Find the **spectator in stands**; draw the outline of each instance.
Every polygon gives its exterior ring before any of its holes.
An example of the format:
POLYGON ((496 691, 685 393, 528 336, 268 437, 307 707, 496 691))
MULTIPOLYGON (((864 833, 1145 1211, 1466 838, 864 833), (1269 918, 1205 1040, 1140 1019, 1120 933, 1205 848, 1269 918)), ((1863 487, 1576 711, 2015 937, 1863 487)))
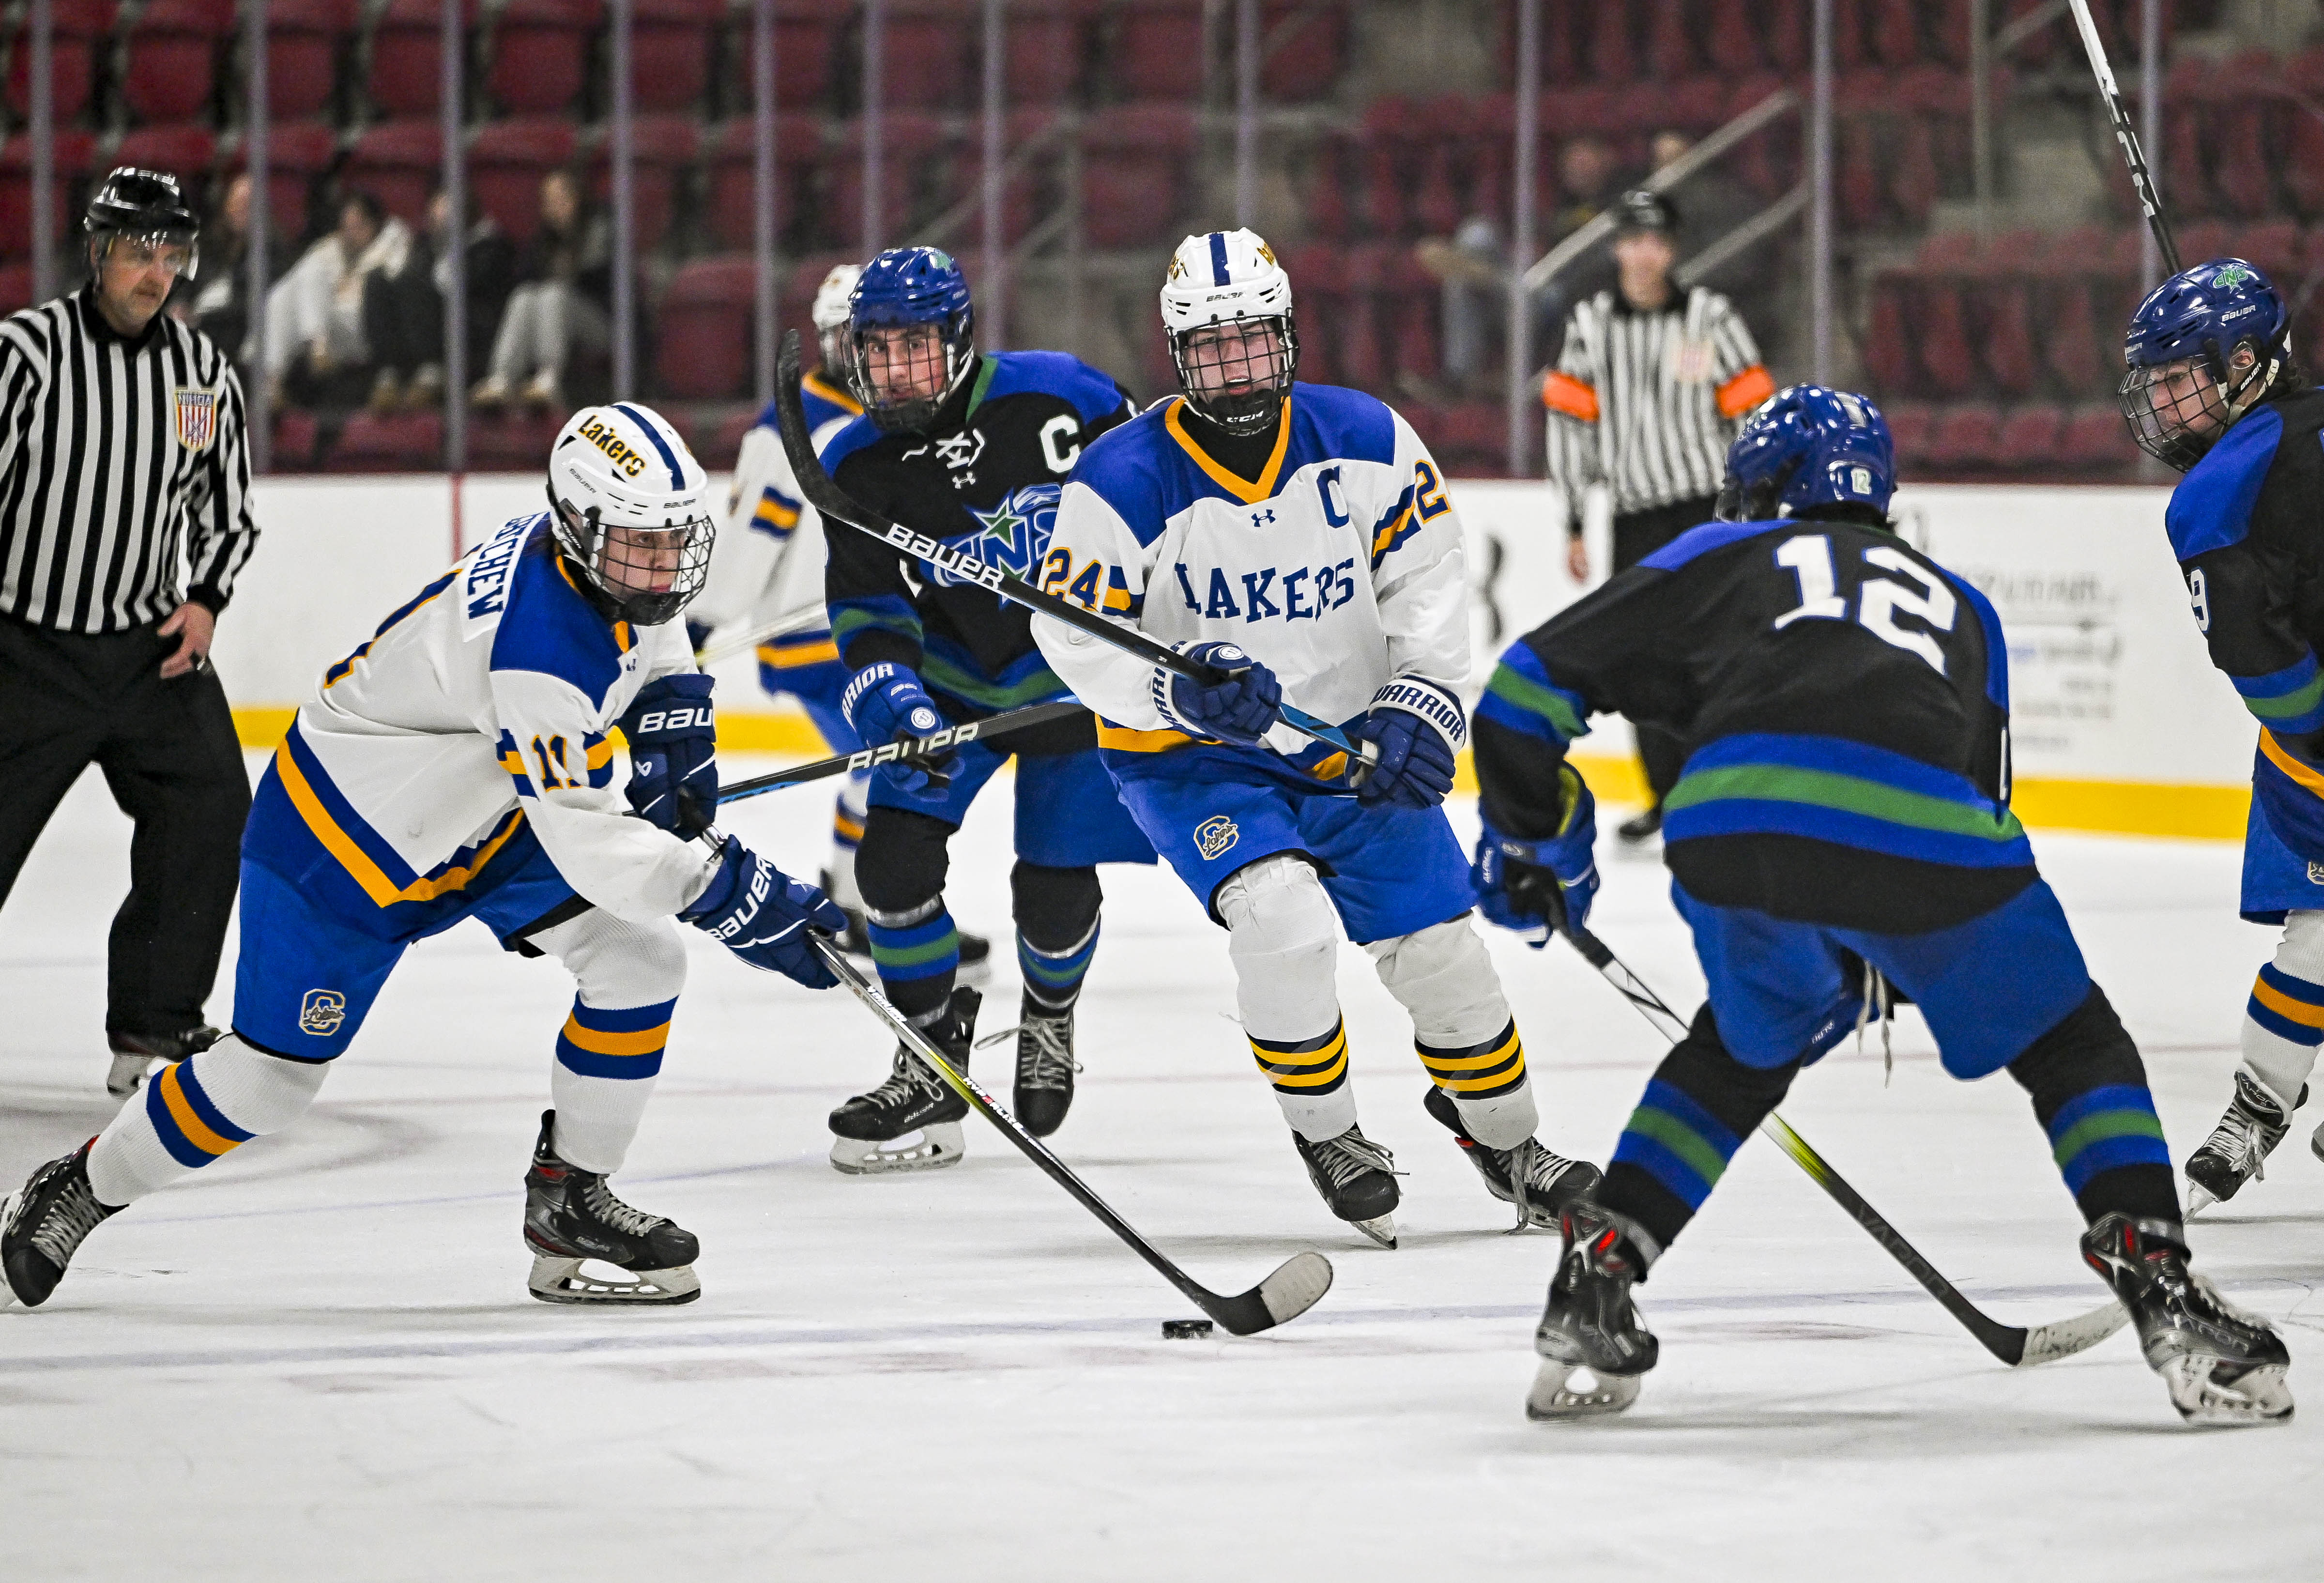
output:
POLYGON ((610 292, 611 248, 608 226, 585 201, 581 181, 570 171, 558 170, 542 179, 540 228, 526 249, 494 342, 490 371, 470 393, 474 404, 493 408, 516 400, 531 406, 562 409, 565 374, 577 357, 603 357, 611 347, 610 292))
MULTIPOLYGON (((463 255, 466 282, 467 368, 485 368, 515 282, 520 260, 516 245, 488 214, 473 213, 473 208, 464 241, 463 255)), ((433 283, 439 299, 448 300, 452 283, 447 241, 450 211, 448 196, 439 190, 430 199, 428 220, 433 283)))
MULTIPOLYGON (((1678 239, 1678 251, 1683 265, 1757 216, 1761 206, 1744 188, 1720 173, 1715 163, 1669 190, 1683 218, 1678 239)), ((1776 272, 1775 251, 1771 238, 1744 249, 1694 282, 1726 296, 1747 323, 1761 333, 1773 319, 1776 272)), ((1693 142, 1683 132, 1667 128, 1654 134, 1649 143, 1650 170, 1660 171, 1691 149, 1693 142)))
MULTIPOLYGON (((250 336, 247 266, 252 183, 247 172, 233 175, 203 227, 203 264, 198 281, 181 279, 169 308, 174 317, 198 329, 220 347, 240 352, 250 336)), ((269 259, 278 279, 284 255, 278 239, 269 259)), ((237 371, 247 380, 246 364, 237 371)))
POLYGON ((355 191, 341 200, 337 227, 312 245, 267 294, 268 375, 276 399, 307 405, 349 406, 363 399, 374 381, 373 351, 365 334, 365 291, 372 275, 400 273, 408 264, 414 240, 411 230, 367 193, 355 191))
MULTIPOLYGON (((445 341, 451 268, 447 241, 450 213, 448 195, 439 188, 429 199, 426 224, 401 272, 374 273, 364 282, 364 332, 377 366, 370 403, 375 413, 429 410, 442 404, 445 378, 445 341)), ((491 347, 515 269, 515 246, 487 216, 470 223, 462 253, 467 283, 467 340, 471 366, 479 366, 484 348, 491 347)))
MULTIPOLYGON (((1417 262, 1441 282, 1443 337, 1442 367, 1445 380, 1455 387, 1456 398, 1489 399, 1499 395, 1508 319, 1510 259, 1499 226, 1489 217, 1472 216, 1462 221, 1452 238, 1425 238, 1414 248, 1417 262)), ((1548 313, 1548 299, 1536 292, 1532 300, 1535 319, 1530 345, 1540 348, 1545 335, 1555 336, 1562 316, 1548 313)))
MULTIPOLYGON (((1585 134, 1569 140, 1559 151, 1558 168, 1562 202, 1551 216, 1547 241, 1554 247, 1602 213, 1620 193, 1619 175, 1615 153, 1603 139, 1585 134)), ((1601 245, 1566 264, 1546 288, 1546 311, 1550 322, 1562 326, 1573 304, 1586 301, 1614 285, 1615 268, 1609 250, 1601 245)), ((1558 349, 1554 343, 1546 348, 1548 358, 1554 362, 1558 349)))

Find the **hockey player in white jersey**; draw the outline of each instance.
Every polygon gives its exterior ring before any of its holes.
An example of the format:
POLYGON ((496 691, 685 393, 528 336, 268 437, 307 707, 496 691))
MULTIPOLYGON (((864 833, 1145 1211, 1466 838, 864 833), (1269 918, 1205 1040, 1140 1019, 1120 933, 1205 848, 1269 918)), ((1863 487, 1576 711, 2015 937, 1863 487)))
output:
POLYGON ((1390 1153, 1359 1129, 1335 980, 1335 915, 1413 1018, 1431 1116, 1451 1131, 1496 1197, 1517 1205, 1522 1223, 1554 1227, 1558 1207, 1598 1180, 1594 1168, 1559 1158, 1532 1138, 1538 1119, 1518 1033, 1470 912, 1476 902, 1467 861, 1441 808, 1467 727, 1458 690, 1470 668, 1461 527, 1434 463, 1407 422, 1372 396, 1295 382, 1298 347, 1289 280, 1260 237, 1241 229, 1185 238, 1172 259, 1159 301, 1183 393, 1093 443, 1065 486, 1041 583, 1231 674, 1204 689, 1045 616, 1033 628, 1050 665, 1100 717, 1099 747, 1139 825, 1229 934, 1242 1024, 1316 1187, 1334 1214, 1390 1247, 1398 1196, 1390 1153), (1279 721, 1284 702, 1343 727, 1372 762, 1358 764, 1279 721))
POLYGON ((312 1100, 407 946, 474 916, 520 955, 557 957, 578 989, 554 1047, 551 1097, 526 1180, 525 1240, 534 1255, 530 1291, 552 1302, 676 1303, 698 1296, 694 1236, 613 1196, 604 1179, 620 1167, 658 1073, 687 959, 671 919, 707 930, 751 964, 821 988, 836 982, 807 941, 807 926, 837 931, 844 919, 817 889, 788 879, 733 838, 697 840, 717 800, 708 679, 697 674, 678 616, 699 588, 715 533, 703 469, 664 419, 630 403, 582 410, 565 424, 550 452, 548 512, 512 519, 386 618, 371 639, 324 671, 262 778, 244 840, 234 1032, 156 1076, 90 1143, 41 1169, 0 1210, 0 1298, 34 1306, 47 1300, 83 1237, 121 1208, 295 1120, 312 1100), (609 733, 619 724, 631 743, 632 776, 616 789, 609 733), (600 1279, 581 1269, 585 1259, 621 1266, 630 1278, 600 1279))

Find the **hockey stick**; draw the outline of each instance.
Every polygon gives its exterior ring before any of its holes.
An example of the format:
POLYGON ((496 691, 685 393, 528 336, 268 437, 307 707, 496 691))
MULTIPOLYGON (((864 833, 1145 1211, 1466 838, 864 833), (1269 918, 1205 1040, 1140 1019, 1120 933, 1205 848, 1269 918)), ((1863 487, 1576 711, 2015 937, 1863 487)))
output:
MULTIPOLYGON (((1126 1222, 1005 1108, 965 1074, 950 1064, 929 1040, 895 1008, 879 987, 867 980, 825 935, 810 930, 807 937, 833 973, 958 1096, 987 1118, 1006 1138, 1203 1311, 1236 1336, 1250 1335, 1293 1319, 1311 1308, 1331 1288, 1333 1269, 1322 1254, 1309 1250, 1294 1255, 1250 1291, 1230 1298, 1201 1286, 1126 1222)), ((790 388, 797 386, 796 371, 787 377, 790 388)))
POLYGON ((2076 24, 2127 165, 2134 189, 2156 242, 2167 274, 2177 274, 2181 267, 2176 245, 2160 203, 2144 151, 2128 116, 2092 16, 2087 0, 2070 0, 2076 24))
MULTIPOLYGON (((2013 1367, 2036 1365, 2074 1355, 2111 1336, 2129 1321, 2128 1310, 2117 1301, 2066 1320, 2029 1328, 2001 1324, 1979 1310, 1872 1207, 1780 1116, 1771 1112, 1760 1127, 1997 1359, 2013 1367)), ((1585 928, 1569 927, 1559 931, 1661 1034, 1677 1043, 1687 1036, 1688 1026, 1660 996, 1585 928)))
MULTIPOLYGON (((807 500, 827 521, 835 521, 1008 600, 1058 620, 1157 666, 1207 687, 1222 684, 1230 673, 1189 659, 1131 629, 1011 575, 969 554, 887 519, 844 494, 829 476, 814 449, 798 393, 799 342, 796 329, 785 333, 777 371, 777 407, 780 437, 807 500)), ((1314 740, 1350 755, 1357 780, 1376 755, 1376 749, 1357 746, 1340 729, 1286 703, 1279 707, 1283 721, 1314 740)))
POLYGON ((1001 736, 1086 711, 1079 702, 1062 700, 1028 707, 940 730, 924 737, 907 738, 742 781, 721 789, 718 799, 721 805, 782 788, 892 764, 918 762, 936 757, 970 741, 1001 736))

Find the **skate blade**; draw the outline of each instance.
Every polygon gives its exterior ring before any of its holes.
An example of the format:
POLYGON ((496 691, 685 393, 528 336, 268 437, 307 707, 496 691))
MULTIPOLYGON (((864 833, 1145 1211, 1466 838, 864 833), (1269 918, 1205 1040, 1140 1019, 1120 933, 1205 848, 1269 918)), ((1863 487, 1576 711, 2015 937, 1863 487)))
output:
POLYGON ((134 1093, 146 1075, 158 1062, 159 1058, 144 1053, 116 1052, 112 1056, 106 1086, 108 1094, 115 1097, 125 1097, 134 1093))
MULTIPOLYGON (((24 1189, 19 1188, 9 1194, 4 1202, 0 1202, 0 1231, 14 1224, 24 1198, 24 1189)), ((0 1272, 0 1309, 16 1306, 21 1301, 4 1272, 0 1272)))
POLYGON ((1397 1246, 1397 1230, 1392 1215, 1384 1215, 1374 1218, 1352 1220, 1347 1223, 1378 1245, 1393 1250, 1397 1246))
POLYGON ((700 1283, 690 1265, 629 1273, 629 1278, 607 1280, 581 1273, 582 1258, 536 1254, 527 1288, 535 1298, 555 1304, 673 1305, 694 1301, 700 1296, 700 1283))
POLYGON ((2319 1162, 2324 1162, 2324 1125, 2320 1125, 2311 1135, 2311 1152, 2319 1162))
POLYGON ((2170 1360, 2156 1369, 2164 1380, 2173 1405, 2187 1422, 2207 1425, 2243 1425, 2289 1421, 2295 1407, 2286 1378, 2288 1365, 2264 1365, 2253 1368, 2228 1382, 2213 1377, 2220 1359, 2191 1353, 2170 1360))
POLYGON ((1642 1376, 1600 1375, 1585 1366, 1544 1358, 1526 1400, 1526 1417, 1534 1422, 1609 1415, 1625 1411, 1634 1403, 1640 1393, 1642 1376))
POLYGON ((964 1140, 959 1122, 934 1124, 894 1140, 871 1141, 835 1137, 829 1162, 841 1172, 852 1175, 869 1175, 942 1169, 957 1163, 964 1154, 964 1140))
POLYGON ((2219 1200, 2199 1182, 2190 1179, 2188 1184, 2186 1217, 2191 1218, 2215 1204, 2219 1200))

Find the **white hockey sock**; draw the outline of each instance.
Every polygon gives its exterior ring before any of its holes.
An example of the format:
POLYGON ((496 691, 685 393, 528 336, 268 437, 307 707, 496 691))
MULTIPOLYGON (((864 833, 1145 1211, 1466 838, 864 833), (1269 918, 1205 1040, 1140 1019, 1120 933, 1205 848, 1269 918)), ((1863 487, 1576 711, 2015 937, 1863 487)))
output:
POLYGON ((2273 962, 2261 967, 2248 1000, 2241 1033, 2244 1069, 2278 1097, 2289 1116, 2309 1078, 2324 1039, 2324 912, 2303 910, 2288 914, 2282 943, 2273 962))
POLYGON ((165 1067, 146 1083, 143 1093, 128 1101, 94 1143, 88 1163, 91 1190, 99 1203, 119 1207, 180 1180, 252 1138, 281 1130, 304 1112, 323 1083, 330 1063, 298 1061, 270 1055, 230 1034, 205 1051, 165 1067))
POLYGON ((1540 1119, 1528 1081, 1523 1047, 1485 946, 1466 917, 1367 946, 1383 984, 1413 1016, 1417 1052, 1432 1080, 1454 1101, 1468 1135, 1494 1149, 1511 1149, 1532 1136, 1540 1119))
POLYGON ((1258 1063, 1270 1082, 1288 1125, 1312 1143, 1336 1137, 1356 1124, 1356 1107, 1348 1073, 1347 1047, 1335 993, 1337 940, 1330 902, 1310 864, 1288 856, 1263 859, 1232 876, 1217 893, 1216 907, 1230 927, 1230 955, 1237 971, 1239 1013, 1258 1063))
POLYGON ((560 1158, 581 1170, 608 1174, 620 1170, 659 1076, 675 1004, 686 976, 686 953, 670 922, 632 923, 598 909, 533 937, 532 944, 563 962, 576 980, 577 991, 571 1013, 558 1039, 551 1073, 552 1102, 556 1114, 552 1145, 560 1158))

